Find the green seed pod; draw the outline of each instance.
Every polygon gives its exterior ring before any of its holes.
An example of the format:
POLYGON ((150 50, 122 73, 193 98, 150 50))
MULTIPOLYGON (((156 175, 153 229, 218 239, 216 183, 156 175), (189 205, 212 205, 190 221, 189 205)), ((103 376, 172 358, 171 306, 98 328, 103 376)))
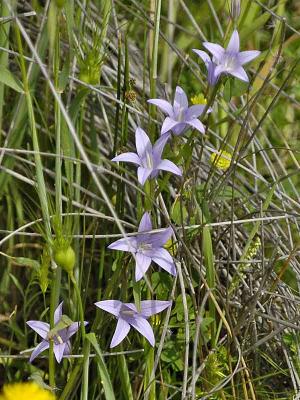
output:
POLYGON ((58 8, 63 8, 66 3, 67 0, 55 0, 55 3, 58 8))
POLYGON ((73 270, 75 265, 76 259, 75 253, 72 247, 68 246, 69 247, 62 248, 58 248, 58 249, 54 251, 54 260, 58 266, 65 270, 70 274, 73 270))

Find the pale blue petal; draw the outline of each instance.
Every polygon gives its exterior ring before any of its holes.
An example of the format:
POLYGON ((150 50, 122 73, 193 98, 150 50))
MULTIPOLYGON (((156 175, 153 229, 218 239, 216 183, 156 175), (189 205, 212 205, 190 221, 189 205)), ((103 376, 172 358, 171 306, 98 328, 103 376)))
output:
POLYGON ((175 265, 173 259, 167 250, 163 248, 157 248, 159 249, 155 249, 155 251, 152 257, 152 261, 159 265, 162 268, 169 273, 175 277, 177 273, 175 265))
POLYGON ((141 301, 141 314, 146 318, 147 318, 164 310, 172 305, 172 301, 168 301, 150 300, 143 300, 145 301, 141 301))
MULTIPOLYGON (((159 232, 157 232, 150 234, 148 239, 148 243, 152 245, 153 248, 156 248, 164 246, 167 241, 169 240, 173 233, 173 229, 170 227, 168 228, 166 228, 159 232)), ((149 250, 149 253, 146 254, 150 256, 152 250, 149 250)))
POLYGON ((128 318, 128 321, 132 327, 133 327, 147 339, 151 345, 152 346, 154 346, 155 342, 153 331, 149 323, 145 318, 140 317, 136 317, 134 318, 130 318, 130 321, 128 318))
POLYGON ((187 120, 187 124, 198 130, 200 132, 204 134, 205 132, 205 128, 201 121, 200 121, 197 119, 193 119, 188 121, 187 120))
POLYGON ((136 260, 135 277, 136 281, 138 281, 143 278, 143 277, 147 271, 151 263, 151 258, 141 253, 137 253, 136 256, 136 260))
POLYGON ((163 123, 161 130, 161 135, 162 135, 172 130, 176 125, 180 124, 179 122, 172 119, 168 117, 166 117, 163 123))
POLYGON ((44 340, 38 345, 36 347, 33 351, 30 357, 29 363, 30 362, 32 362, 38 355, 44 351, 49 348, 49 342, 44 340))
POLYGON ((57 324, 60 320, 62 316, 62 310, 63 302, 61 302, 56 309, 54 313, 54 324, 57 324))
MULTIPOLYGON (((66 335, 67 339, 68 339, 76 333, 80 327, 80 322, 75 322, 71 324, 67 329, 66 335)), ((88 322, 86 321, 84 321, 84 326, 88 325, 88 322)))
POLYGON ((196 49, 192 49, 192 51, 196 53, 204 62, 206 66, 208 66, 210 62, 211 64, 211 59, 209 55, 205 52, 201 50, 196 49))
POLYGON ((152 224, 149 212, 145 212, 142 217, 139 225, 138 232, 149 231, 153 230, 152 229, 152 224))
POLYGON ((66 344, 67 343, 63 343, 61 344, 57 344, 59 345, 54 344, 54 354, 57 361, 59 364, 61 361, 65 350, 66 344))
POLYGON ((249 80, 249 79, 243 67, 236 67, 230 71, 230 74, 234 76, 243 81, 248 82, 249 80))
POLYGON ((161 170, 167 171, 172 173, 176 175, 182 176, 182 172, 180 168, 175 165, 174 163, 169 160, 165 159, 166 160, 162 160, 156 167, 156 169, 161 170))
POLYGON ((211 52, 211 53, 215 58, 215 59, 219 61, 219 62, 222 61, 223 56, 225 51, 223 47, 218 44, 213 43, 209 42, 204 42, 203 45, 207 50, 211 52))
POLYGON ((174 103, 174 107, 179 108, 183 108, 183 109, 188 107, 188 100, 186 94, 183 89, 179 86, 177 86, 175 92, 174 103))
POLYGON ((105 301, 100 301, 95 303, 96 306, 101 309, 117 317, 119 316, 120 311, 122 307, 122 302, 118 300, 103 300, 105 301))
POLYGON ((148 136, 144 130, 139 127, 136 130, 135 134, 136 146, 138 156, 142 159, 147 152, 152 153, 152 145, 148 136))
POLYGON ((192 105, 194 106, 190 106, 186 112, 186 120, 190 120, 196 118, 198 118, 203 112, 206 107, 205 105, 192 105))
POLYGON ((124 238, 123 238, 116 241, 112 243, 108 246, 108 249, 117 250, 128 252, 135 252, 137 248, 137 241, 135 236, 128 237, 124 238))
POLYGON ((142 167, 138 167, 138 180, 141 185, 144 185, 146 181, 150 176, 153 171, 153 169, 146 168, 142 167))
POLYGON ((155 166, 158 162, 160 162, 164 148, 166 144, 171 136, 169 133, 164 133, 166 134, 162 134, 158 140, 157 140, 153 146, 153 160, 155 166))
POLYGON ((244 51, 239 53, 238 56, 238 60, 241 65, 245 64, 251 61, 260 55, 261 52, 259 51, 253 50, 251 51, 244 51))
POLYGON ((112 348, 116 346, 123 341, 125 337, 126 337, 130 330, 130 326, 128 322, 122 318, 119 318, 118 321, 115 332, 112 339, 110 346, 110 348, 112 348))
POLYGON ((171 117, 173 117, 173 108, 172 106, 168 101, 159 99, 150 99, 149 98, 148 103, 155 105, 160 108, 163 112, 167 114, 171 117))
POLYGON ((26 322, 26 324, 36 332, 44 339, 48 338, 47 337, 47 335, 50 329, 50 325, 47 323, 38 321, 31 320, 26 322))
POLYGON ((226 52, 233 53, 237 53, 239 52, 240 44, 239 34, 238 34, 237 30, 234 30, 231 37, 227 47, 226 52))
POLYGON ((139 165, 141 165, 141 162, 139 156, 135 153, 131 152, 127 152, 119 155, 113 158, 111 161, 116 162, 128 162, 133 163, 139 165))

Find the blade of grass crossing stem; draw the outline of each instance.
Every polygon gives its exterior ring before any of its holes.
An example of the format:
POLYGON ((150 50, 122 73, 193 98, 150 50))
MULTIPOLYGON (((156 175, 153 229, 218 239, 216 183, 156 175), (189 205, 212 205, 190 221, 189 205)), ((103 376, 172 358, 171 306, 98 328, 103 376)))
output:
POLYGON ((96 337, 94 333, 90 333, 85 336, 85 337, 91 344, 93 347, 96 353, 96 359, 100 376, 104 391, 106 400, 115 400, 115 397, 112 384, 110 378, 106 365, 103 358, 102 353, 98 344, 96 337))
MULTIPOLYGON (((215 288, 215 276, 214 259, 212 242, 210 228, 204 225, 203 232, 203 236, 202 249, 204 258, 204 262, 206 269, 206 277, 207 283, 212 292, 215 288)), ((216 344, 216 310, 214 302, 209 298, 209 317, 213 319, 211 326, 211 340, 212 346, 213 348, 216 344)))
POLYGON ((120 378, 122 386, 122 391, 124 400, 134 400, 130 381, 130 377, 127 365, 126 358, 123 354, 122 354, 118 356, 118 363, 120 374, 120 378))

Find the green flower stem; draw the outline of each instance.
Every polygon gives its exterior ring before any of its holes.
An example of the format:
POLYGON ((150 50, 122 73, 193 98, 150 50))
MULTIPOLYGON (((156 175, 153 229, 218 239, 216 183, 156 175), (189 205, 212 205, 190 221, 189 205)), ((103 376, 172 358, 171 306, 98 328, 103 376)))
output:
POLYGON ((86 333, 85 334, 84 317, 84 313, 82 303, 81 295, 80 290, 78 286, 75 278, 73 273, 70 273, 70 278, 74 286, 75 291, 78 299, 79 309, 80 329, 81 327, 82 340, 84 341, 86 333))

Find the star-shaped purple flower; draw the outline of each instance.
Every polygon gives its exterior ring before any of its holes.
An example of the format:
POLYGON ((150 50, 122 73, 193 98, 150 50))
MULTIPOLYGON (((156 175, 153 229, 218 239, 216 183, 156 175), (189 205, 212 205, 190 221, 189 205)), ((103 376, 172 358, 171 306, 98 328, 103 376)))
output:
POLYGON ((212 61, 206 53, 196 49, 192 50, 201 57, 207 67, 209 76, 211 74, 210 80, 215 83, 221 74, 229 74, 243 81, 249 82, 248 77, 243 67, 243 65, 251 61, 260 55, 260 51, 255 50, 251 51, 239 51, 240 47, 240 41, 238 31, 234 30, 226 49, 219 45, 211 42, 204 42, 203 45, 213 56, 212 61))
POLYGON ((138 235, 120 239, 114 242, 107 247, 110 249, 134 253, 136 262, 135 277, 136 281, 139 281, 147 271, 152 261, 158 265, 169 273, 174 276, 176 275, 176 268, 173 259, 167 250, 163 246, 168 241, 172 234, 172 228, 170 227, 159 232, 147 233, 152 230, 152 225, 149 213, 145 212, 140 222, 138 230, 139 234, 138 235))
POLYGON ((197 129, 199 132, 203 133, 205 132, 205 128, 201 121, 197 119, 203 112, 206 107, 205 105, 193 105, 189 107, 187 97, 185 92, 181 87, 177 86, 176 88, 174 100, 173 105, 166 100, 158 99, 149 99, 147 103, 153 104, 159 107, 164 113, 168 115, 165 119, 162 126, 161 131, 162 136, 167 132, 172 131, 175 135, 179 135, 185 132, 190 127, 197 129))
MULTIPOLYGON (((72 336, 76 333, 80 326, 80 322, 73 322, 66 328, 56 331, 51 334, 50 325, 47 323, 39 321, 30 320, 26 322, 32 329, 42 337, 43 341, 39 344, 37 346, 32 353, 29 361, 32 362, 38 355, 44 351, 49 348, 49 343, 52 339, 54 343, 54 351, 55 357, 58 363, 60 363, 62 359, 63 355, 70 354, 71 349, 70 338, 72 336)), ((62 308, 63 302, 61 302, 55 311, 54 316, 54 321, 55 325, 60 324, 62 317, 62 308)), ((89 323, 84 320, 84 324, 86 325, 89 323)))
POLYGON ((129 332, 131 326, 134 328, 146 338, 153 347, 155 343, 155 340, 152 328, 147 319, 151 316, 160 312, 172 305, 172 301, 165 301, 151 300, 141 301, 141 312, 137 311, 136 306, 132 303, 123 303, 117 300, 106 300, 95 303, 96 306, 114 315, 118 320, 115 332, 111 341, 110 348, 113 348, 123 341, 129 332))
POLYGON ((119 161, 130 162, 138 165, 138 181, 143 186, 148 178, 155 178, 158 174, 160 170, 168 171, 176 175, 182 176, 182 171, 172 162, 166 159, 162 159, 162 154, 165 146, 170 136, 167 134, 160 137, 152 147, 152 145, 148 136, 145 131, 138 127, 135 132, 135 136, 137 153, 129 152, 121 154, 111 160, 115 162, 119 161))

